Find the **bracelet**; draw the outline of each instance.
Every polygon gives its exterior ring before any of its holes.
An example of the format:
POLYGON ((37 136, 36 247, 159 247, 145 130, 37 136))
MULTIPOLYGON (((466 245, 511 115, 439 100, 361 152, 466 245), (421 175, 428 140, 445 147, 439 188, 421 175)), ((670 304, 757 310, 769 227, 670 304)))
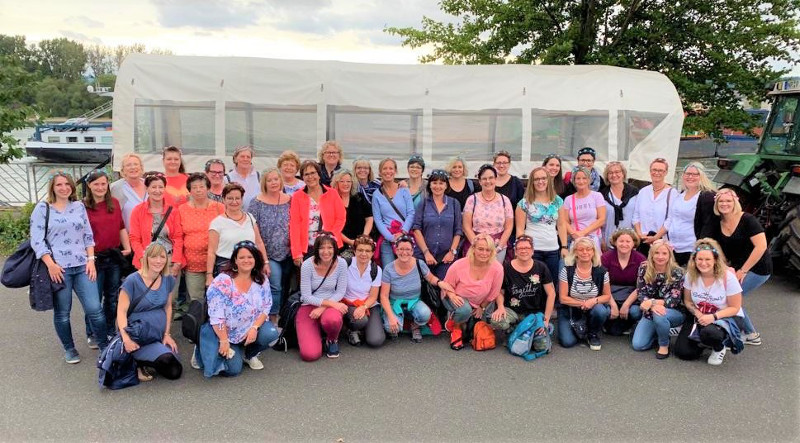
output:
POLYGON ((429 249, 427 248, 423 251, 422 252, 423 256, 424 255, 428 253, 429 251, 429 249))
POLYGON ((96 260, 96 256, 92 255, 93 256, 88 256, 87 260, 90 261, 94 261, 96 260))
POLYGON ((712 314, 712 315, 715 321, 718 320, 719 320, 719 319, 716 313, 712 314))

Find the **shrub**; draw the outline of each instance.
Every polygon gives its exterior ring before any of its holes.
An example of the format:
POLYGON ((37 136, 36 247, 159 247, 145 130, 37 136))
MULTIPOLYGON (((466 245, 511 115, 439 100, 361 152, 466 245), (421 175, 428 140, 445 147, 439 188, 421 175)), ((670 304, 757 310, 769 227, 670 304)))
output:
POLYGON ((19 243, 29 238, 29 226, 31 213, 34 207, 34 203, 27 203, 24 207, 2 212, 4 213, 0 214, 0 254, 7 256, 14 252, 19 243))

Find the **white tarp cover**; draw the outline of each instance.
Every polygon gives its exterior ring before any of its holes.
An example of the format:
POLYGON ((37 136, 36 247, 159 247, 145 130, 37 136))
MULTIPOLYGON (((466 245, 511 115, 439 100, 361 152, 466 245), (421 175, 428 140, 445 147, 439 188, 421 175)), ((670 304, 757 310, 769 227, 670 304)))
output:
POLYGON ((188 170, 202 170, 203 162, 217 156, 229 163, 233 140, 255 140, 257 154, 254 160, 259 169, 273 165, 283 149, 297 150, 303 158, 311 157, 331 133, 343 146, 348 167, 356 154, 364 154, 372 161, 391 155, 403 166, 410 152, 423 153, 429 169, 443 166, 451 152, 465 156, 472 171, 491 159, 491 153, 503 149, 512 152, 512 173, 524 176, 550 151, 565 155, 565 168, 574 165, 574 152, 586 143, 598 150, 598 169, 611 160, 627 161, 630 178, 647 180, 650 161, 661 156, 675 166, 683 118, 680 99, 672 83, 661 73, 603 66, 444 65, 392 65, 231 57, 198 57, 131 54, 119 70, 114 95, 114 167, 119 170, 121 155, 135 151, 144 157, 146 169, 162 169, 160 152, 165 143, 181 143, 188 170), (283 134, 279 140, 272 138, 270 132, 290 131, 282 120, 270 126, 271 117, 301 119, 296 135, 283 134), (473 135, 482 138, 473 154, 467 139, 473 135), (247 107, 251 106, 266 111, 253 117, 247 107), (458 142, 468 146, 458 152, 458 142), (398 125, 387 129, 380 125, 398 125))

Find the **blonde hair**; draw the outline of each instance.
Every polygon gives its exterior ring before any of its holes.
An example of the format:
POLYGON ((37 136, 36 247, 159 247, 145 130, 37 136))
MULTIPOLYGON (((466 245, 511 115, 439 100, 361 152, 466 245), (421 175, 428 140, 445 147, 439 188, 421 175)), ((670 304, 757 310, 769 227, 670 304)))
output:
POLYGON ((71 194, 68 198, 70 202, 78 200, 77 195, 77 188, 74 180, 70 174, 61 171, 57 171, 50 180, 48 184, 47 191, 47 203, 56 203, 57 199, 54 188, 56 179, 59 177, 64 177, 67 181, 72 190, 71 194))
POLYGON ((353 196, 357 194, 357 188, 353 174, 347 169, 341 169, 336 173, 335 173, 331 181, 331 187, 338 192, 338 184, 342 177, 346 175, 350 176, 352 182, 351 186, 350 195, 353 196))
POLYGON ((713 270, 713 275, 716 281, 724 278, 728 267, 726 263, 726 258, 719 243, 715 240, 710 238, 702 238, 695 243, 694 247, 687 266, 687 272, 688 280, 692 283, 696 282, 700 275, 696 267, 695 257, 698 252, 705 250, 711 252, 715 260, 713 270))
POLYGON ((269 174, 274 173, 277 175, 279 180, 281 184, 281 187, 279 192, 283 193, 283 179, 281 174, 278 168, 269 168, 265 170, 261 173, 260 184, 260 188, 262 193, 267 194, 267 187, 266 185, 269 174))
POLYGON ((619 167, 623 175, 623 181, 627 180, 627 170, 625 166, 622 162, 616 161, 611 161, 606 164, 602 176, 606 184, 610 183, 608 177, 611 167, 619 167))
POLYGON ((675 269, 679 267, 676 261, 670 244, 664 239, 659 239, 652 243, 648 255, 646 262, 646 268, 644 277, 644 281, 649 284, 651 284, 655 282, 657 274, 655 267, 654 257, 657 250, 664 247, 669 251, 669 258, 666 266, 665 275, 665 280, 664 284, 667 285, 672 282, 672 274, 675 269))
POLYGON ((581 237, 575 240, 574 240, 569 250, 567 255, 564 260, 565 264, 569 266, 572 266, 576 264, 576 250, 579 244, 583 244, 588 245, 592 247, 594 252, 592 259, 592 267, 600 266, 601 262, 599 251, 595 240, 589 237, 581 237))
MULTIPOLYGON (((387 157, 380 161, 379 166, 379 175, 380 173, 386 163, 391 162, 393 165, 396 172, 397 170, 397 164, 395 160, 391 158, 387 157)), ((383 180, 381 177, 381 181, 383 180)))
POLYGON ((457 163, 461 163, 464 171, 463 175, 465 178, 468 177, 468 170, 467 165, 463 158, 459 157, 454 157, 449 161, 445 167, 446 172, 450 175, 452 175, 452 170, 453 166, 457 163))
POLYGON ((490 260, 494 259, 497 253, 496 249, 496 245, 493 238, 490 235, 483 233, 476 235, 473 240, 468 250, 466 255, 469 260, 470 264, 474 263, 475 258, 475 254, 474 249, 476 248, 477 242, 481 241, 485 241, 488 247, 491 251, 490 260))
POLYGON ((163 253, 166 258, 166 263, 160 275, 164 276, 168 275, 171 264, 170 255, 167 251, 164 245, 157 241, 150 243, 145 249, 141 261, 141 271, 142 275, 146 275, 150 273, 149 260, 147 259, 154 257, 163 253))
POLYGON ((318 153, 318 160, 320 163, 324 163, 324 152, 327 147, 334 147, 338 150, 339 158, 338 163, 340 164, 343 160, 343 151, 341 145, 337 142, 333 140, 328 140, 322 144, 320 149, 318 153))
POLYGON ((298 172, 301 164, 301 161, 297 153, 291 150, 287 150, 282 153, 279 157, 277 161, 277 167, 280 168, 284 162, 290 161, 294 163, 298 172))
MULTIPOLYGON (((714 186, 706 173, 704 166, 698 162, 692 162, 684 167, 683 171, 684 175, 689 168, 695 168, 699 174, 699 185, 698 190, 702 192, 703 191, 714 191, 715 187, 714 186)), ((681 190, 686 190, 682 179, 679 188, 681 190)), ((683 173, 682 176, 683 179, 683 173)))
POLYGON ((724 194, 728 194, 732 195, 734 208, 733 209, 733 215, 737 215, 743 212, 743 210, 738 196, 734 190, 730 188, 724 188, 716 192, 714 199, 713 211, 716 216, 721 216, 718 208, 719 198, 724 194))
POLYGON ((666 159, 661 158, 657 158, 650 162, 649 168, 650 167, 652 167, 652 165, 656 163, 660 163, 664 165, 667 171, 669 171, 669 164, 666 159))
POLYGON ((132 158, 138 161, 141 172, 144 173, 144 168, 142 158, 137 154, 133 153, 129 153, 122 156, 121 160, 120 177, 126 179, 124 171, 124 165, 126 161, 132 158))
POLYGON ((366 165, 369 169, 367 180, 367 183, 372 182, 374 179, 373 169, 372 169, 370 161, 364 158, 358 158, 360 159, 356 159, 353 163, 353 169, 354 173, 358 166, 362 165, 366 165))
POLYGON ((534 185, 534 174, 539 171, 544 172, 547 180, 547 184, 545 192, 547 200, 552 203, 557 195, 554 188, 554 184, 552 178, 544 167, 535 167, 530 173, 524 196, 525 201, 529 204, 533 204, 536 195, 536 191, 534 185))

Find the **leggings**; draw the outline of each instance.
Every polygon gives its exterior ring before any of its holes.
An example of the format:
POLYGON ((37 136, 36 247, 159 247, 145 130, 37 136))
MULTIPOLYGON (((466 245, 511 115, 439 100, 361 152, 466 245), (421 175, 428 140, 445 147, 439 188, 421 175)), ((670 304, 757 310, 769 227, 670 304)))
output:
POLYGON ((137 365, 150 367, 156 370, 157 373, 163 377, 170 380, 177 380, 182 374, 182 366, 174 354, 168 352, 161 355, 154 361, 137 361, 137 365))
POLYGON ((295 321, 298 343, 301 359, 304 361, 314 361, 318 359, 322 356, 322 347, 320 327, 325 331, 326 341, 337 341, 343 324, 343 316, 339 311, 333 308, 326 308, 322 315, 316 319, 310 318, 310 313, 318 307, 311 305, 302 305, 299 309, 296 316, 295 321))
POLYGON ((348 312, 344 319, 350 331, 357 331, 364 330, 367 345, 371 347, 379 347, 384 343, 386 336, 382 323, 380 306, 376 305, 369 310, 369 315, 356 320, 352 317, 355 307, 348 307, 348 312))
MULTIPOLYGON (((702 328, 699 333, 700 342, 688 338, 694 325, 694 316, 688 315, 675 342, 673 350, 675 355, 679 358, 685 360, 693 360, 698 358, 702 355, 703 351, 701 344, 711 348, 717 352, 721 351, 724 347, 724 343, 728 336, 727 331, 719 325, 713 324, 702 328)), ((744 323, 736 318, 738 324, 742 325, 744 323)))

